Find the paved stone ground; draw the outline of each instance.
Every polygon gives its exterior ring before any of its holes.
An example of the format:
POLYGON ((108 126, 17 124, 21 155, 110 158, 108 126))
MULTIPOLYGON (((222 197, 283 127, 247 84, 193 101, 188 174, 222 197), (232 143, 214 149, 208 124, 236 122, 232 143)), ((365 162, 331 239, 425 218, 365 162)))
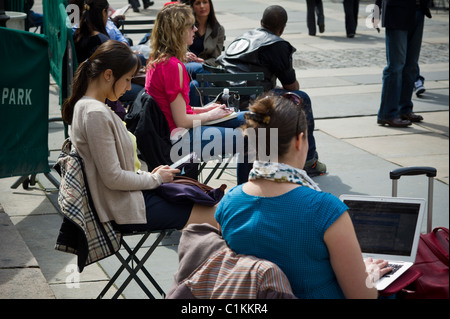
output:
MULTIPOLYGON (((305 57, 304 52, 296 52, 293 57, 294 61, 294 68, 302 70, 313 69, 330 69, 354 67, 365 67, 382 65, 386 63, 385 50, 385 46, 381 47, 341 50, 334 50, 318 51, 305 57)), ((449 50, 449 45, 444 43, 424 43, 422 46, 422 51, 418 64, 441 63, 448 62, 449 50)))

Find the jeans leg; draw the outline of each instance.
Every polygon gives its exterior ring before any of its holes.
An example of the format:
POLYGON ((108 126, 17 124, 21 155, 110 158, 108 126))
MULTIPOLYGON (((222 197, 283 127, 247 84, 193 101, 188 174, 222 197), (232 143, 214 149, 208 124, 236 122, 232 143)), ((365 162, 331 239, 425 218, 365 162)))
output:
POLYGON ((125 108, 133 103, 139 93, 144 87, 135 83, 132 83, 131 86, 131 90, 127 91, 119 100, 120 100, 125 108))
POLYGON ((383 72, 383 83, 380 107, 378 113, 378 120, 385 120, 399 117, 399 104, 402 85, 402 79, 403 69, 405 65, 407 45, 407 37, 408 33, 407 31, 399 30, 386 29, 386 35, 385 39, 386 43, 386 51, 387 65, 383 72))
MULTIPOLYGON (((308 141, 309 147, 307 157, 307 161, 315 158, 317 153, 316 148, 316 144, 314 136, 315 122, 313 113, 312 108, 312 104, 309 95, 303 91, 299 90, 293 92, 300 96, 303 101, 303 110, 305 111, 308 127, 308 141)), ((277 95, 281 95, 287 92, 286 90, 277 88, 272 91, 277 95)))
POLYGON ((307 8, 307 25, 309 32, 310 35, 314 35, 316 34, 315 15, 315 8, 316 4, 314 3, 317 1, 313 0, 306 0, 307 8))
POLYGON ((414 89, 414 82, 416 81, 418 74, 418 63, 423 35, 424 19, 424 15, 419 8, 416 12, 416 23, 414 29, 409 32, 408 37, 408 42, 405 66, 403 72, 403 76, 402 89, 399 103, 400 107, 399 114, 401 115, 409 113, 413 110, 412 96, 414 89))
MULTIPOLYGON (((247 181, 250 170, 252 169, 253 163, 249 161, 247 154, 248 146, 242 134, 242 130, 237 129, 245 122, 244 117, 245 112, 239 112, 237 118, 217 124, 222 126, 199 126, 189 130, 189 134, 173 146, 178 150, 182 149, 184 152, 187 148, 191 152, 196 152, 197 156, 201 157, 202 161, 219 158, 222 156, 230 154, 234 155, 237 154, 238 163, 237 164, 237 183, 241 184, 247 181)), ((179 156, 185 155, 178 152, 179 156)))
POLYGON ((209 103, 209 99, 207 95, 203 97, 201 103, 201 98, 200 94, 198 90, 199 84, 197 80, 196 82, 196 75, 202 73, 210 73, 204 69, 201 63, 193 62, 184 63, 191 80, 190 85, 190 90, 189 95, 190 101, 190 105, 195 106, 200 106, 209 103))

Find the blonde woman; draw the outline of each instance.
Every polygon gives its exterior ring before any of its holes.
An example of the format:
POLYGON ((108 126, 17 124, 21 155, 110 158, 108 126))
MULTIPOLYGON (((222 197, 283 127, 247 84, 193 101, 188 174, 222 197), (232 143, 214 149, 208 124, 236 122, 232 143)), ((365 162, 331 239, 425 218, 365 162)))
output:
MULTIPOLYGON (((147 93, 152 96, 166 117, 171 132, 178 128, 188 129, 190 134, 190 146, 193 150, 193 128, 196 123, 204 124, 209 121, 223 118, 233 113, 223 104, 213 104, 206 107, 190 107, 189 84, 190 80, 184 64, 188 45, 192 45, 196 30, 195 19, 190 6, 178 3, 165 6, 157 15, 155 26, 151 36, 151 43, 152 51, 147 66, 146 83, 145 88, 147 93)), ((232 150, 236 154, 236 138, 225 139, 225 130, 240 127, 244 122, 244 112, 239 112, 235 118, 218 123, 215 127, 221 137, 222 155, 227 150, 232 150)), ((238 163, 238 184, 247 180, 251 165, 244 163, 238 163)), ((201 139, 201 149, 213 141, 214 137, 207 139, 201 139)), ((202 136, 208 126, 200 126, 202 136)), ((211 155, 221 155, 219 154, 207 154, 211 155)))

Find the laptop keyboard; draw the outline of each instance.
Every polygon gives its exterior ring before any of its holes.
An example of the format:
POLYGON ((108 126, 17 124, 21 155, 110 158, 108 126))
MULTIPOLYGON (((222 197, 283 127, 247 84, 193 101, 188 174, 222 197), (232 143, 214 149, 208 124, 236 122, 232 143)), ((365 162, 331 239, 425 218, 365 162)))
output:
POLYGON ((387 267, 392 267, 392 271, 386 274, 385 273, 385 277, 390 277, 392 275, 398 270, 402 267, 403 267, 403 265, 397 264, 388 264, 387 267))

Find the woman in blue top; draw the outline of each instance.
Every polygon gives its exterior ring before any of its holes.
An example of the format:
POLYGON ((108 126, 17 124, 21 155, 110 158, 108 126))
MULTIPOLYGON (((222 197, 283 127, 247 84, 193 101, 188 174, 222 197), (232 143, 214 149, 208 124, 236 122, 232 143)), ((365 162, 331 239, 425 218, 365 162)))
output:
MULTIPOLYGON (((270 128, 278 129, 277 161, 255 161, 247 183, 237 186, 228 192, 218 206, 215 216, 222 230, 223 236, 231 248, 238 253, 257 256, 274 262, 283 270, 289 279, 295 295, 300 298, 377 298, 377 290, 373 286, 373 279, 383 275, 391 270, 384 261, 363 260, 361 252, 346 205, 333 195, 322 192, 303 170, 308 149, 306 116, 301 108, 301 99, 291 92, 283 97, 272 96, 261 98, 252 105, 247 116, 246 128, 249 138, 253 133, 258 141, 265 133, 266 149, 270 146, 270 128)), ((268 150, 270 155, 274 154, 274 150, 268 150)))

